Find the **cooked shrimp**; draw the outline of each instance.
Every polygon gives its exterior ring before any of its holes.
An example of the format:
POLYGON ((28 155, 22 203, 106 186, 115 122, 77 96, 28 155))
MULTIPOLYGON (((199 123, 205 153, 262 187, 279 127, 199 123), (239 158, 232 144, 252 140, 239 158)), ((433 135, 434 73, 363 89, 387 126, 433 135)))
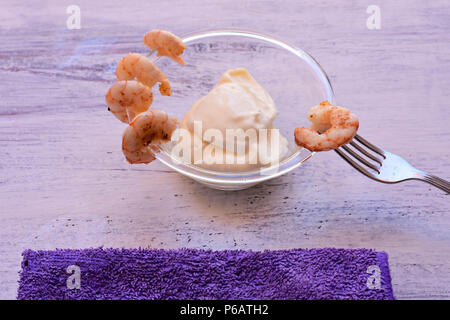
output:
POLYGON ((175 35, 167 31, 163 30, 151 30, 145 34, 144 39, 144 44, 152 50, 158 51, 157 56, 166 56, 172 59, 176 62, 182 65, 186 64, 184 60, 180 55, 182 54, 185 49, 185 45, 181 39, 175 35))
POLYGON ((311 128, 296 128, 294 134, 296 144, 311 151, 325 151, 337 148, 342 145, 351 141, 356 134, 359 126, 359 122, 357 116, 349 111, 348 109, 332 105, 327 101, 323 101, 319 105, 312 107, 308 113, 308 118, 312 123, 311 128))
POLYGON ((170 141, 172 134, 177 126, 178 120, 174 117, 168 115, 164 110, 153 109, 152 110, 138 114, 125 130, 123 134, 122 143, 122 150, 128 162, 132 164, 145 163, 149 163, 155 159, 154 153, 151 148, 151 146, 162 144, 170 141))
POLYGON ((132 80, 121 80, 123 81, 118 81, 113 84, 108 91, 105 99, 108 106, 108 110, 112 112, 120 121, 127 123, 131 122, 137 114, 147 111, 153 101, 153 94, 151 89, 139 82, 132 80))
POLYGON ((171 96, 171 90, 169 82, 167 78, 155 64, 148 58, 142 55, 135 53, 131 53, 120 60, 116 69, 116 75, 118 80, 132 80, 137 79, 138 81, 151 88, 158 82, 160 82, 159 88, 162 95, 171 96))

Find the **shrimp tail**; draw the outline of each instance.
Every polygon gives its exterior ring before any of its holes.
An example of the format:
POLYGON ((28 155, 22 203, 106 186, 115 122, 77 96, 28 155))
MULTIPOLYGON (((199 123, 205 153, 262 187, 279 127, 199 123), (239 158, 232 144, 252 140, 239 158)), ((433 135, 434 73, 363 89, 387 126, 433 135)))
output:
POLYGON ((182 65, 186 65, 186 63, 184 59, 180 56, 176 56, 172 58, 174 59, 173 60, 179 64, 182 65))
POLYGON ((171 96, 172 94, 170 84, 168 80, 166 79, 164 80, 162 80, 159 86, 160 93, 165 96, 171 96))

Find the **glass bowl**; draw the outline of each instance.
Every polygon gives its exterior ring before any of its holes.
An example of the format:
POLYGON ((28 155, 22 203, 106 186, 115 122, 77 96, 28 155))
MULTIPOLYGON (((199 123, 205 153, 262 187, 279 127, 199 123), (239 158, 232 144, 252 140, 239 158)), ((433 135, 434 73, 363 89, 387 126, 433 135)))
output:
POLYGON ((295 127, 309 126, 306 114, 311 107, 327 100, 334 105, 334 96, 331 84, 325 72, 312 56, 300 49, 274 37, 251 31, 232 29, 228 30, 210 30, 187 35, 182 38, 187 47, 183 55, 187 65, 181 66, 166 58, 157 58, 155 61, 170 80, 173 94, 171 97, 160 97, 160 107, 155 100, 153 108, 162 108, 180 120, 196 100, 205 95, 214 87, 223 73, 228 70, 241 67, 247 69, 250 73, 272 97, 279 112, 273 124, 289 141, 289 151, 276 167, 266 167, 251 171, 223 172, 208 170, 194 165, 183 163, 170 154, 172 143, 164 145, 156 156, 164 164, 178 172, 212 188, 224 190, 240 190, 253 186, 258 183, 280 176, 298 167, 310 158, 314 153, 296 146, 293 133, 295 127))

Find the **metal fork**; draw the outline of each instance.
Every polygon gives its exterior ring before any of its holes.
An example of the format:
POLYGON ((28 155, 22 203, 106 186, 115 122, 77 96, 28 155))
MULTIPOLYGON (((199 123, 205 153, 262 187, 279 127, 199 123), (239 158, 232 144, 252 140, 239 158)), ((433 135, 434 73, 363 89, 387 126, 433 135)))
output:
POLYGON ((415 168, 401 157, 375 146, 357 134, 354 139, 348 144, 334 150, 340 155, 340 156, 356 169, 368 177, 374 180, 385 183, 396 183, 408 180, 420 180, 428 183, 444 191, 448 194, 450 193, 450 182, 415 168), (349 145, 354 147, 350 149, 349 145))

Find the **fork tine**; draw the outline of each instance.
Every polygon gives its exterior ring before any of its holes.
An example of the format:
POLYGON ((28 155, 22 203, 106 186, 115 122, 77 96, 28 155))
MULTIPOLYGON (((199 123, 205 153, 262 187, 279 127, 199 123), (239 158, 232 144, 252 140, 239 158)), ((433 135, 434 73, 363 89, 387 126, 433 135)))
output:
POLYGON ((356 134, 355 139, 373 151, 377 153, 383 157, 383 158, 387 158, 386 157, 383 151, 379 148, 375 146, 360 136, 356 134))
POLYGON ((429 174, 427 175, 432 179, 434 179, 440 182, 441 182, 446 185, 450 188, 450 182, 448 181, 433 175, 429 174))
POLYGON ((375 156, 368 152, 363 148, 352 140, 350 143, 350 145, 351 145, 360 152, 374 161, 382 165, 382 160, 381 160, 375 156))
POLYGON ((380 173, 379 168, 365 159, 363 158, 355 152, 345 145, 343 145, 342 148, 348 153, 358 160, 364 164, 368 167, 376 171, 377 171, 378 175, 380 173))
POLYGON ((396 183, 408 180, 418 180, 426 182, 450 194, 450 182, 420 170, 414 168, 402 158, 386 151, 387 156, 383 150, 375 146, 357 134, 354 139, 359 142, 364 146, 381 156, 385 159, 389 158, 390 160, 384 172, 383 177, 380 176, 383 169, 383 160, 379 159, 352 140, 349 144, 364 155, 378 163, 381 167, 376 167, 376 164, 370 162, 345 144, 339 148, 334 149, 344 160, 360 172, 370 178, 377 181, 387 183, 396 183), (359 165, 354 159, 359 160, 359 162, 376 171, 378 174, 374 173, 359 165), (400 173, 396 175, 393 171, 400 173), (405 173, 402 169, 407 169, 405 173))
POLYGON ((425 174, 424 177, 426 182, 438 187, 446 192, 450 194, 450 183, 440 178, 430 174, 425 174))
POLYGON ((340 155, 343 159, 356 169, 362 173, 370 178, 375 179, 376 179, 374 175, 361 166, 353 160, 347 155, 338 148, 337 148, 333 150, 340 155))

